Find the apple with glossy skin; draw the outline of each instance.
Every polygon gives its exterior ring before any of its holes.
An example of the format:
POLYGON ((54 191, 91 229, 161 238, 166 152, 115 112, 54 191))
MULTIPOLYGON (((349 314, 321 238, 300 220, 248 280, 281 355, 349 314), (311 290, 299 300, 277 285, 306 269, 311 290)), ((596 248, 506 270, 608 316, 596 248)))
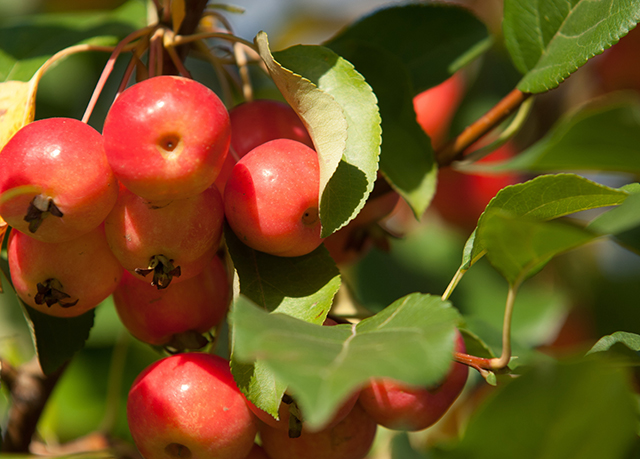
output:
MULTIPOLYGON (((390 379, 373 380, 361 390, 359 402, 371 418, 379 424, 390 429, 414 431, 422 430, 436 423, 451 406, 461 393, 466 383, 468 375, 468 369, 466 365, 455 362, 440 385, 434 388, 430 388, 410 386, 390 379)), ((458 331, 456 337, 456 351, 465 353, 464 340, 458 331)))
POLYGON ((259 427, 260 435, 264 449, 271 459, 298 459, 302 458, 309 459, 362 459, 368 454, 376 434, 377 424, 364 410, 357 402, 352 410, 343 420, 333 427, 316 432, 303 431, 299 438, 290 438, 287 431, 261 423, 259 427))
POLYGON ((225 215, 231 228, 243 243, 256 250, 279 256, 291 257, 304 255, 310 253, 322 243, 321 233, 321 224, 318 211, 319 195, 319 165, 317 153, 312 149, 301 143, 290 139, 277 139, 263 144, 254 149, 241 159, 234 167, 227 183, 224 196, 225 215))
POLYGON ((27 305, 43 313, 59 317, 73 317, 78 316, 94 308, 114 291, 123 273, 123 269, 109 249, 102 225, 74 240, 57 243, 48 243, 37 240, 18 231, 11 231, 8 242, 8 260, 11 278, 17 294, 27 305))
POLYGON ((216 255, 199 275, 181 282, 172 284, 166 289, 158 290, 147 282, 141 281, 126 271, 113 294, 115 306, 122 323, 134 337, 146 343, 159 346, 167 346, 179 351, 187 349, 199 349, 209 342, 201 335, 221 322, 225 317, 229 303, 230 293, 230 283, 223 263, 216 255))
POLYGON ((114 175, 106 159, 103 140, 99 132, 78 120, 67 118, 50 118, 33 122, 20 129, 3 148, 0 157, 0 215, 10 226, 39 240, 46 242, 61 242, 71 240, 89 232, 100 225, 117 200, 118 186, 114 175))
POLYGON ((221 195, 215 186, 210 186, 199 194, 186 198, 173 200, 158 206, 152 204, 121 186, 119 197, 114 207, 105 220, 105 230, 109 246, 124 268, 140 280, 155 285, 158 289, 165 288, 172 282, 180 282, 199 274, 215 255, 221 241, 224 217, 224 207, 221 195))
POLYGON ((129 392, 127 403, 127 417, 130 430, 136 446, 145 459, 237 459, 247 457, 254 444, 258 421, 248 407, 246 400, 238 388, 229 369, 229 362, 220 357, 204 353, 183 353, 164 358, 147 367, 135 380, 129 392))
POLYGON ((143 81, 128 88, 114 101, 106 117, 103 130, 107 158, 118 180, 134 193, 149 201, 163 201, 194 196, 212 185, 221 169, 227 154, 230 140, 230 125, 228 112, 216 94, 201 83, 186 78, 174 76, 158 76, 143 81))

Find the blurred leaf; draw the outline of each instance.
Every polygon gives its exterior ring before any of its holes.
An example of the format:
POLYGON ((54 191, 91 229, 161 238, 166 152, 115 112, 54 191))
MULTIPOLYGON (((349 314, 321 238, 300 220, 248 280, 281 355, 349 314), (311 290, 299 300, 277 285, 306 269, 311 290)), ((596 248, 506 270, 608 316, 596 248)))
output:
POLYGON ((560 120, 544 138, 508 162, 492 166, 478 166, 473 169, 532 171, 586 170, 626 172, 636 174, 640 173, 640 103, 628 95, 625 100, 591 103, 571 115, 560 120))
POLYGON ((602 234, 609 234, 614 236, 614 240, 628 249, 640 254, 640 194, 635 193, 630 195, 621 205, 610 210, 600 215, 589 224, 587 228, 595 232, 602 234))
POLYGON ((326 327, 308 323, 283 314, 268 314, 242 296, 237 299, 230 315, 235 339, 235 355, 238 360, 247 362, 258 359, 285 383, 300 406, 310 427, 318 426, 330 418, 338 405, 360 385, 372 377, 388 377, 418 385, 430 385, 440 381, 450 366, 457 320, 457 311, 436 297, 420 294, 412 294, 395 302, 379 313, 354 325, 342 324, 326 327))
POLYGON ((379 52, 390 53, 398 58, 402 66, 408 70, 413 90, 412 96, 444 81, 463 66, 486 50, 491 44, 486 27, 469 10, 452 5, 433 3, 415 3, 404 5, 396 5, 378 10, 349 25, 325 44, 351 61, 358 48, 363 45, 374 48, 379 52))
POLYGON ((541 0, 534 2, 518 0, 505 0, 503 27, 506 46, 516 67, 525 75, 518 85, 519 90, 529 93, 540 93, 554 88, 592 57, 613 45, 634 27, 640 18, 640 3, 634 0, 605 0, 599 1, 577 0, 541 0))
MULTIPOLYGON (((320 214, 322 222, 322 236, 326 237, 344 225, 356 215, 363 206, 371 191, 376 178, 381 139, 381 121, 376 99, 370 87, 350 63, 337 55, 330 49, 318 46, 305 46, 299 45, 274 53, 274 58, 286 68, 308 79, 321 90, 332 96, 341 107, 347 122, 346 146, 337 168, 322 190, 320 206, 320 214)), ((297 102, 299 95, 293 95, 297 102)))
POLYGON ((557 174, 540 176, 524 183, 505 187, 490 201, 478 222, 478 226, 465 247, 462 266, 466 270, 481 257, 484 250, 484 246, 475 233, 481 230, 485 220, 485 214, 492 211, 503 210, 515 217, 524 217, 536 220, 549 220, 585 210, 608 206, 619 205, 627 198, 629 192, 604 186, 574 174, 557 174))
POLYGON ((398 432, 393 435, 391 442, 391 459, 425 459, 426 456, 420 452, 415 450, 412 446, 407 432, 398 432))
POLYGON ((14 80, 21 81, 28 81, 45 61, 58 51, 80 43, 89 43, 97 45, 113 45, 133 31, 146 25, 146 4, 137 0, 130 0, 113 11, 102 11, 39 15, 20 18, 5 22, 0 29, 0 81, 14 80))
POLYGON ((77 317, 69 318, 59 318, 42 313, 21 302, 25 312, 25 316, 30 325, 31 330, 41 368, 45 374, 51 374, 72 358, 75 353, 83 348, 94 322, 95 311, 91 310, 77 317))
POLYGON ((631 350, 637 353, 640 352, 640 335, 619 331, 603 337, 586 353, 589 354, 607 351, 616 344, 621 343, 631 350))
POLYGON ((629 375, 605 362, 594 361, 567 364, 547 363, 538 365, 503 387, 475 413, 466 428, 465 436, 456 447, 438 452, 434 457, 438 459, 472 458, 477 459, 601 459, 623 459, 636 436, 636 408, 629 382, 629 375), (497 446, 487 448, 488 442, 497 446))
POLYGON ((29 122, 33 121, 35 113, 35 107, 31 99, 30 82, 8 81, 0 82, 0 150, 17 131, 29 122))
MULTIPOLYGON (((364 43, 357 43, 357 49, 334 48, 334 50, 347 58, 366 79, 373 89, 378 101, 382 123, 383 136, 380 157, 380 170, 391 186, 408 202, 417 218, 422 215, 430 203, 435 190, 435 183, 437 171, 431 144, 428 137, 417 123, 413 103, 414 92, 410 80, 410 75, 398 57, 387 51, 364 43)), ((334 45, 328 44, 333 49, 334 45)))
POLYGON ((384 133, 380 158, 380 170, 391 185, 409 204, 418 219, 423 215, 433 196, 437 171, 429 138, 417 123, 413 105, 413 98, 417 93, 442 82, 462 66, 484 51, 490 44, 485 26, 466 10, 456 6, 437 4, 410 4, 381 9, 352 24, 324 44, 353 64, 371 86, 378 100, 384 133))
POLYGON ((478 228, 478 236, 485 250, 488 260, 512 286, 516 286, 529 277, 537 273, 554 256, 594 240, 598 235, 579 227, 560 222, 549 222, 515 218, 505 213, 492 212, 485 215, 483 225, 478 228))
MULTIPOLYGON (((340 286, 340 273, 325 248, 321 246, 310 254, 300 257, 278 257, 256 251, 243 244, 229 228, 225 228, 225 236, 229 252, 239 276, 240 293, 265 310, 283 313, 311 323, 322 324, 331 306, 334 297, 340 286)), ((234 348, 232 353, 231 364, 233 374, 241 390, 260 408, 276 416, 286 386, 277 380, 274 374, 260 362, 247 365, 237 361, 234 348)))

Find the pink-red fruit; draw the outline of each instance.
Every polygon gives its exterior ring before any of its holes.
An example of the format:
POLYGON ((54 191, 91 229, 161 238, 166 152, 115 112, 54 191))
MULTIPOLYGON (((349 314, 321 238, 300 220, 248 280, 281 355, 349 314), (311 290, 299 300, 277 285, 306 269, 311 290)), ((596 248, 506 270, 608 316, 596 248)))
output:
POLYGON ((129 427, 136 446, 145 459, 238 459, 246 457, 252 448, 257 429, 257 420, 248 408, 246 400, 236 385, 229 368, 229 362, 221 357, 203 353, 183 353, 164 358, 147 367, 135 380, 129 392, 127 403, 127 415, 129 427))
POLYGON ((368 453, 375 437, 377 426, 374 420, 369 417, 359 404, 356 404, 351 411, 343 420, 333 427, 312 433, 303 431, 299 438, 290 438, 287 431, 269 426, 263 423, 259 426, 263 447, 270 459, 363 459, 368 453))
POLYGON ((149 201, 159 201, 184 198, 198 194, 213 184, 224 162, 230 142, 230 128, 228 112, 216 94, 204 85, 193 80, 174 76, 157 76, 133 85, 127 89, 115 100, 106 117, 103 130, 106 155, 117 178, 131 191, 149 201))
POLYGON ((74 317, 82 314, 95 307, 114 291, 121 277, 123 269, 110 251, 105 238, 102 224, 95 229, 73 240, 57 243, 41 242, 18 231, 11 231, 8 243, 8 259, 12 282, 19 297, 28 305, 43 313, 60 317, 74 317))
POLYGON ((318 211, 319 191, 319 165, 317 153, 312 149, 299 142, 287 139, 277 139, 263 144, 254 149, 241 159, 234 167, 226 185, 224 198, 225 215, 230 226, 241 241, 254 249, 274 255, 291 257, 308 254, 321 244, 321 224, 318 211))
POLYGON ((147 282, 140 281, 126 270, 113 295, 115 306, 123 325, 139 340, 154 345, 171 347, 178 350, 197 349, 208 343, 200 336, 224 320, 229 302, 229 282, 224 265, 218 257, 214 257, 201 273, 196 276, 179 283, 173 283, 165 289, 159 290, 147 282))
MULTIPOLYGON (((411 386, 389 379, 373 380, 361 390, 359 402, 371 418, 381 425, 391 429, 414 431, 422 430, 432 425, 442 417, 461 393, 465 385, 468 374, 468 366, 458 363, 452 363, 451 368, 442 383, 433 388, 411 386)), ((465 352, 463 337, 458 333, 456 339, 456 351, 465 352)))
POLYGON ((50 118, 33 122, 20 129, 3 148, 0 157, 0 214, 9 225, 42 241, 49 242, 59 242, 71 240, 89 232, 100 225, 115 203, 118 192, 117 182, 106 159, 102 136, 90 126, 75 119, 63 118, 50 118))

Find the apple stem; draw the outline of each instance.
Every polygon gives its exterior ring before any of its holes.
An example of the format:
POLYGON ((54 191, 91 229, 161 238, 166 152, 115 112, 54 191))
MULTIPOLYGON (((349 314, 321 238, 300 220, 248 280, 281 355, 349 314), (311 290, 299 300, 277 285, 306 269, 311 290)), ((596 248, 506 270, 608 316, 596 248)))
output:
POLYGON ((517 284, 509 286, 503 321, 502 342, 502 349, 501 356, 498 358, 490 359, 490 365, 489 369, 494 370, 500 370, 507 367, 511 359, 511 325, 514 306, 518 285, 517 284))
POLYGON ((455 139, 451 142, 447 144, 441 149, 435 152, 437 162, 439 166, 449 166, 454 160, 459 160, 466 149, 493 129, 505 119, 523 103, 532 94, 523 92, 516 88, 506 95, 502 100, 476 121, 470 125, 455 139))
POLYGON ((148 34, 155 29, 156 25, 151 25, 133 32, 123 39, 113 50, 112 54, 106 64, 95 88, 89 103, 82 118, 83 122, 87 123, 90 117, 104 86, 114 67, 117 58, 121 52, 125 51, 130 42, 148 34))

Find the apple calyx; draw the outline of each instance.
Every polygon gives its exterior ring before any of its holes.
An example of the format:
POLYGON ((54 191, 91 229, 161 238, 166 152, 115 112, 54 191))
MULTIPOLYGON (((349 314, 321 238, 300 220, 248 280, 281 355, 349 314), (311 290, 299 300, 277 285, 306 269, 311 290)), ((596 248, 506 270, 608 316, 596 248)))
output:
POLYGON ((181 274, 181 270, 180 266, 173 266, 173 260, 164 255, 160 254, 151 257, 147 268, 135 268, 136 273, 144 277, 153 272, 153 278, 151 285, 161 289, 168 287, 174 277, 179 277, 181 274))
POLYGON ((50 278, 41 283, 37 283, 37 293, 34 299, 36 304, 46 304, 49 308, 55 304, 59 304, 62 308, 68 308, 76 305, 79 300, 71 301, 65 301, 72 297, 63 291, 63 287, 60 281, 54 278, 50 278))
POLYGON ((170 341, 164 346, 164 349, 171 354, 175 354, 190 350, 198 350, 203 348, 211 342, 202 334, 194 330, 191 330, 183 332, 177 333, 172 336, 170 341))
POLYGON ((302 414, 297 404, 293 398, 289 394, 284 394, 282 398, 283 403, 287 404, 290 415, 289 420, 288 432, 289 438, 299 438, 302 432, 303 422, 302 414))
POLYGON ((28 207, 24 220, 29 224, 28 228, 31 233, 35 233, 47 216, 52 215, 58 217, 62 217, 63 213, 56 205, 51 197, 46 197, 42 195, 38 195, 33 198, 28 207))

